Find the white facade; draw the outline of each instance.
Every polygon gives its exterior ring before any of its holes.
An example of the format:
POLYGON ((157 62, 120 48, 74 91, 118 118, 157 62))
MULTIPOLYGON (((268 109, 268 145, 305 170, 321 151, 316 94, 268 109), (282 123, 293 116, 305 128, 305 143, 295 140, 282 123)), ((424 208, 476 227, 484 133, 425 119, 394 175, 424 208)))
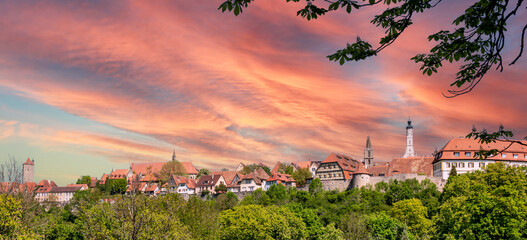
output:
POLYGON ((482 170, 489 164, 499 162, 512 166, 527 166, 527 150, 521 145, 517 144, 505 149, 509 144, 505 142, 500 142, 488 144, 481 144, 473 139, 452 139, 446 144, 440 152, 438 152, 433 163, 433 173, 434 177, 440 177, 447 180, 453 167, 455 167, 458 174, 462 174, 473 171, 482 170), (488 150, 492 149, 505 150, 502 152, 495 156, 490 156, 486 159, 479 159, 477 155, 481 149, 488 150))
POLYGON ((262 181, 261 185, 258 185, 255 181, 254 179, 244 179, 240 181, 240 192, 251 191, 253 191, 262 188, 262 185, 266 186, 265 185, 265 181, 262 181))
POLYGON ((406 150, 404 155, 403 158, 406 158, 415 156, 415 154, 413 144, 413 126, 411 125, 411 121, 409 118, 408 123, 408 124, 406 128, 406 139, 407 137, 406 144, 406 150))

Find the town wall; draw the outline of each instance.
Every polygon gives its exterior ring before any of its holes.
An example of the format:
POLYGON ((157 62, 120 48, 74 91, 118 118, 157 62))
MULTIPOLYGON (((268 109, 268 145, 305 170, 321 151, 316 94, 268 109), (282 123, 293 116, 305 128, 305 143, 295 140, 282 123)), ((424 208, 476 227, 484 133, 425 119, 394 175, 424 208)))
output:
POLYGON ((446 180, 445 180, 440 177, 429 177, 425 175, 421 175, 413 173, 409 173, 411 174, 398 174, 391 176, 384 176, 370 177, 370 179, 369 184, 373 186, 378 183, 381 182, 388 182, 391 180, 404 181, 408 179, 415 179, 419 181, 420 182, 426 179, 428 179, 436 185, 439 191, 442 191, 446 183, 446 180))
POLYGON ((321 181, 323 185, 323 189, 327 191, 330 190, 336 190, 343 191, 349 189, 351 184, 351 180, 329 180, 327 181, 321 181))

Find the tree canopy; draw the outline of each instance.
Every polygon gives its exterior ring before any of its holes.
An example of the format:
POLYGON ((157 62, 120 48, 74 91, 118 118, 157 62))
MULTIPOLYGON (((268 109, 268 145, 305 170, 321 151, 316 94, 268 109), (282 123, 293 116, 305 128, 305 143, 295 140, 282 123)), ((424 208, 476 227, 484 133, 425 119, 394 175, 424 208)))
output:
MULTIPOLYGON (((428 40, 436 42, 429 53, 418 54, 411 59, 420 64, 423 73, 429 76, 438 71, 445 62, 461 62, 455 80, 451 85, 457 87, 449 90, 447 97, 452 97, 469 92, 475 87, 492 67, 502 71, 504 62, 502 57, 503 49, 506 44, 507 25, 519 11, 523 10, 524 0, 513 1, 505 0, 478 0, 465 9, 464 13, 453 20, 452 25, 455 30, 441 30, 428 36, 428 40)), ((376 55, 396 41, 414 22, 415 16, 426 12, 440 4, 442 0, 324 0, 316 3, 312 0, 305 0, 305 6, 297 12, 297 15, 309 20, 314 20, 326 14, 340 11, 344 11, 350 14, 364 8, 368 8, 376 5, 385 10, 374 16, 370 23, 385 30, 385 35, 379 39, 376 47, 369 42, 357 37, 354 43, 348 44, 343 48, 327 56, 329 60, 339 62, 341 65, 350 61, 359 61, 376 55)), ((237 16, 254 0, 227 0, 218 7, 222 12, 231 11, 237 16)), ((527 24, 525 25, 520 34, 521 40, 516 57, 510 61, 510 65, 514 64, 522 55, 524 48, 524 41, 527 24)), ((301 2, 301 0, 286 0, 286 2, 301 2)))

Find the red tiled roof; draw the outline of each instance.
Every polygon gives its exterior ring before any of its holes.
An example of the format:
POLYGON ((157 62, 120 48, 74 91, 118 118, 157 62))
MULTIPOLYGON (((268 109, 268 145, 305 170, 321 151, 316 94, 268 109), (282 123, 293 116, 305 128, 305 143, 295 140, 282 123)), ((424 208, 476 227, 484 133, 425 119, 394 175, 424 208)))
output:
POLYGON ((37 185, 33 182, 22 183, 6 182, 0 182, 0 193, 19 192, 23 192, 30 193, 34 191, 37 185))
POLYGON ((371 167, 367 169, 369 174, 373 176, 379 176, 383 175, 386 176, 386 172, 387 172, 389 166, 387 165, 382 165, 380 166, 371 166, 371 167))
POLYGON ((311 161, 299 161, 295 163, 298 169, 303 168, 307 168, 309 169, 311 165, 311 161))
POLYGON ((89 187, 93 187, 91 188, 95 187, 98 181, 99 180, 95 177, 91 177, 91 181, 89 187))
POLYGON ((196 183, 194 179, 192 179, 180 176, 174 175, 172 175, 172 178, 176 186, 182 183, 185 183, 189 189, 195 189, 196 185, 196 183))
POLYGON ((277 161, 277 162, 271 171, 271 173, 278 173, 279 170, 282 164, 281 162, 277 161))
MULTIPOLYGON (((136 174, 141 173, 142 175, 146 175, 149 171, 150 172, 154 173, 159 172, 164 164, 169 163, 167 162, 154 162, 152 163, 132 163, 131 166, 132 171, 136 174)), ((191 175, 196 174, 199 172, 197 170, 191 162, 181 162, 181 163, 185 169, 185 173, 191 175)))
POLYGON ((197 172, 199 172, 191 162, 181 162, 181 163, 184 167, 186 171, 186 174, 190 175, 197 174, 199 173, 197 172))
POLYGON ((101 180, 99 182, 100 185, 104 185, 106 183, 106 179, 107 180, 109 175, 108 174, 104 174, 101 178, 101 180))
POLYGON ((355 175, 356 174, 369 174, 365 167, 364 168, 363 164, 359 162, 357 167, 353 174, 355 175))
POLYGON ((34 164, 30 159, 29 157, 26 162, 25 161, 24 165, 34 165, 34 164))
MULTIPOLYGON (((487 150, 496 149, 500 151, 506 148, 510 145, 510 142, 497 141, 494 143, 484 144, 480 144, 477 140, 473 139, 460 138, 456 139, 451 139, 439 152, 440 156, 434 162, 444 159, 461 159, 470 160, 475 158, 475 152, 482 150, 480 149, 487 150), (464 152, 471 152, 470 156, 466 156, 464 152), (459 152, 459 156, 455 156, 453 152, 459 152)), ((505 158, 502 157, 501 154, 491 157, 486 158, 488 159, 496 160, 517 161, 527 161, 525 157, 527 153, 527 146, 515 143, 511 145, 508 149, 504 150, 505 158), (524 156, 514 158, 514 154, 521 154, 524 156)), ((519 141, 525 144, 527 144, 527 141, 519 141)))
POLYGON ((70 192, 74 192, 82 189, 81 188, 80 186, 71 187, 67 186, 69 187, 53 187, 47 192, 53 193, 57 193, 70 192))
POLYGON ((129 171, 129 169, 117 169, 115 170, 109 174, 108 178, 111 179, 122 179, 126 178, 127 175, 129 171))
POLYGON ((235 171, 221 171, 219 172, 213 172, 209 175, 222 175, 227 184, 231 184, 237 174, 239 178, 241 174, 235 171))
POLYGON ((80 187, 86 189, 88 189, 88 185, 86 184, 68 184, 67 187, 80 187))
POLYGON ((434 157, 409 157, 407 158, 394 158, 389 165, 386 176, 390 176, 398 174, 416 173, 417 174, 425 174, 430 177, 433 176, 433 167, 432 162, 434 161, 434 157))
POLYGON ((197 181, 196 186, 215 186, 217 183, 222 177, 222 175, 207 175, 199 178, 198 183, 197 181))
POLYGON ((277 181, 277 183, 295 182, 295 181, 292 177, 292 176, 287 174, 273 173, 266 181, 268 182, 273 181, 277 181))
POLYGON ((152 191, 156 191, 154 190, 158 187, 157 183, 152 183, 154 184, 149 184, 146 189, 145 191, 149 192, 152 191))
POLYGON ((48 180, 42 180, 36 185, 40 186, 49 187, 57 187, 56 183, 54 181, 48 180))
POLYGON ((352 158, 342 154, 338 154, 332 153, 321 163, 337 162, 343 170, 348 171, 354 171, 356 166, 357 166, 358 162, 352 158))

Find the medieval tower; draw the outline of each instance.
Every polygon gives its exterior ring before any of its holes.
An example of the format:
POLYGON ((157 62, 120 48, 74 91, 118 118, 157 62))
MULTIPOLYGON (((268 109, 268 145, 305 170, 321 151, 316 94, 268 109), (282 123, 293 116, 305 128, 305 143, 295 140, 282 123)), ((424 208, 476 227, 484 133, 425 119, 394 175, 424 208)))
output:
POLYGON ((366 146, 364 150, 364 158, 363 163, 365 168, 369 168, 369 167, 373 166, 373 150, 370 138, 370 136, 367 137, 366 146))
POLYGON ((414 157, 415 155, 413 144, 413 126, 411 125, 411 121, 409 117, 408 121, 408 125, 406 127, 406 150, 404 155, 403 158, 414 157))
POLYGON ((29 157, 26 162, 23 165, 23 183, 34 182, 34 160, 30 160, 29 157))

